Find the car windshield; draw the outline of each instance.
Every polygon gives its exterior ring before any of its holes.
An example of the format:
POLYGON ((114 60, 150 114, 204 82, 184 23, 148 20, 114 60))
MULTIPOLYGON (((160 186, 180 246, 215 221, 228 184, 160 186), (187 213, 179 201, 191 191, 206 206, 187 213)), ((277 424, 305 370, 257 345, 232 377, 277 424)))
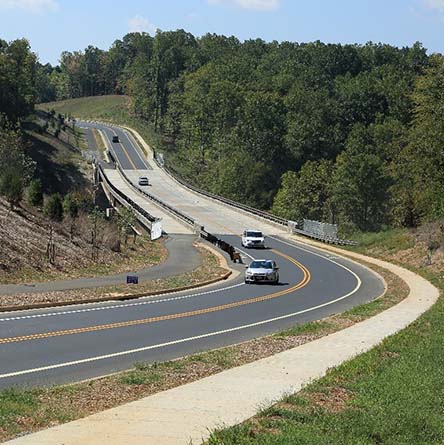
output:
POLYGON ((258 231, 247 231, 246 234, 247 237, 262 238, 262 232, 258 231))
POLYGON ((254 261, 250 264, 250 268, 255 269, 262 268, 269 269, 273 269, 273 265, 272 261, 266 260, 262 261, 258 260, 260 261, 254 261))

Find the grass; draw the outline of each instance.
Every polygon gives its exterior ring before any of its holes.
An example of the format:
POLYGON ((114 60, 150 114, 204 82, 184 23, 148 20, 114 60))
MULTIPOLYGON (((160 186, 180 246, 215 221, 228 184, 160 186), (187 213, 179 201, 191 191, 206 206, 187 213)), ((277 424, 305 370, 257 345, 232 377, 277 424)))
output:
POLYGON ((127 96, 113 95, 107 96, 97 96, 66 100, 41 104, 37 105, 36 108, 46 111, 56 110, 55 112, 82 119, 86 119, 91 118, 109 120, 117 119, 126 115, 130 102, 130 98, 127 96))
MULTIPOLYGON (((350 313, 350 315, 339 314, 320 321, 303 324, 276 334, 208 352, 201 352, 175 360, 159 363, 136 363, 132 370, 119 374, 81 383, 58 387, 0 391, 0 442, 20 435, 78 418, 168 389, 203 378, 230 368, 251 362, 308 342, 358 321, 363 317, 350 313)), ((256 430, 249 423, 215 434, 211 440, 216 443, 256 443, 253 439, 256 430)), ((379 300, 385 304, 381 309, 393 304, 406 296, 407 292, 400 279, 387 272, 383 272, 390 290, 379 300)), ((303 411, 293 414, 299 419, 311 417, 309 400, 305 395, 301 398, 290 397, 286 403, 290 407, 290 401, 295 401, 296 406, 303 411)), ((206 263, 218 267, 218 259, 211 255, 206 263)), ((276 422, 277 410, 266 422, 276 422)), ((275 407, 285 416, 287 407, 275 407)), ((319 391, 328 394, 328 389, 319 386, 319 391)))
MULTIPOLYGON (((444 393, 444 304, 441 298, 432 308, 406 329, 382 342, 378 347, 328 372, 326 376, 309 385, 296 395, 292 395, 260 413, 251 420, 234 427, 214 432, 209 440, 208 444, 323 444, 364 445, 385 444, 412 445, 421 444, 436 445, 444 443, 443 401, 444 393)), ((384 253, 388 256, 399 251, 412 248, 411 237, 407 231, 395 230, 378 234, 369 234, 358 237, 363 241, 357 250, 384 253)), ((344 317, 368 317, 380 309, 382 299, 343 313, 344 317)), ((444 291, 444 275, 425 267, 417 268, 411 267, 444 291)))
POLYGON ((359 233, 352 236, 352 239, 358 242, 358 246, 351 249, 357 251, 364 253, 372 253, 372 251, 379 251, 385 254, 392 254, 402 250, 406 250, 414 246, 414 240, 408 229, 402 228, 396 228, 377 232, 359 233))
POLYGON ((92 132, 98 148, 103 158, 103 154, 105 153, 106 150, 106 147, 102 137, 98 130, 96 128, 92 128, 92 132))
POLYGON ((36 108, 48 111, 53 109, 58 113, 72 116, 81 119, 91 119, 107 121, 120 125, 125 125, 133 128, 140 133, 143 138, 155 147, 164 146, 161 142, 161 138, 154 130, 151 125, 131 114, 131 98, 127 96, 111 95, 106 96, 98 96, 66 100, 62 101, 46 103, 37 105, 36 108))

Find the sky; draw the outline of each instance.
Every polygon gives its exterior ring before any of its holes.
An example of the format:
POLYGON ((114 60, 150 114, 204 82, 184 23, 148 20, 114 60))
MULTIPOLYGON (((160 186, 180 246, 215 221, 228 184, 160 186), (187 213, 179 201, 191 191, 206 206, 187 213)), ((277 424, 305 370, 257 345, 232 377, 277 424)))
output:
POLYGON ((82 50, 90 44, 107 50, 116 39, 120 39, 127 33, 133 31, 144 31, 154 35, 157 29, 164 31, 183 29, 198 37, 208 32, 236 36, 241 40, 261 38, 267 41, 282 41, 305 42, 318 40, 328 43, 354 43, 363 44, 369 41, 387 43, 400 47, 410 46, 418 40, 430 52, 444 53, 444 0, 124 0, 0 0, 0 39, 8 41, 24 37, 29 40, 32 48, 39 56, 41 62, 56 65, 62 51, 82 50))

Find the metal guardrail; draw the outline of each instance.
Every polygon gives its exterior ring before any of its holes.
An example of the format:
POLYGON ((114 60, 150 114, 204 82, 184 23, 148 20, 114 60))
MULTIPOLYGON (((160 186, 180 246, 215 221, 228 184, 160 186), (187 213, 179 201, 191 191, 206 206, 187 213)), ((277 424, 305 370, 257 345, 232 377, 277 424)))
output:
POLYGON ((154 159, 157 165, 167 173, 171 177, 185 187, 195 192, 228 205, 244 211, 248 213, 267 220, 278 225, 287 226, 288 221, 287 220, 276 216, 268 212, 257 209, 237 202, 212 193, 195 186, 184 180, 175 172, 159 161, 155 154, 154 159))
POLYGON ((116 164, 117 168, 123 177, 130 186, 134 188, 140 193, 145 196, 159 206, 163 208, 174 215, 185 223, 194 227, 196 222, 195 220, 184 213, 176 209, 160 199, 153 195, 145 191, 135 187, 124 171, 119 164, 116 164))
MULTIPOLYGON (((330 224, 313 221, 304 220, 304 230, 305 228, 305 221, 313 223, 316 227, 320 226, 329 228, 321 234, 316 231, 303 230, 298 228, 298 223, 293 222, 264 211, 251 207, 209 192, 193 185, 183 179, 173 170, 167 167, 163 158, 159 161, 157 152, 152 148, 154 156, 153 157, 157 165, 173 179, 185 187, 197 193, 218 201, 230 206, 244 211, 250 214, 264 219, 275 224, 286 227, 293 233, 297 233, 329 244, 346 245, 358 245, 355 241, 343 239, 337 237, 337 230, 330 224)), ((199 225, 197 221, 169 205, 158 198, 142 190, 136 189, 141 193, 186 223, 193 226, 195 230, 199 225)), ((213 235, 207 232, 203 228, 196 231, 206 240, 208 235, 210 239, 218 239, 213 235)), ((134 187, 134 186, 121 168, 116 162, 117 166, 128 183, 134 187)))
POLYGON ((305 231, 300 229, 292 229, 292 233, 296 233, 328 244, 343 245, 348 245, 353 246, 357 245, 357 242, 350 240, 349 240, 338 238, 331 237, 310 232, 305 231))
POLYGON ((214 235, 208 232, 202 227, 200 231, 200 237, 206 240, 212 244, 216 246, 227 253, 232 261, 242 263, 242 259, 240 253, 236 251, 236 249, 230 244, 223 240, 218 238, 214 235))
POLYGON ((118 189, 112 184, 106 175, 101 164, 100 164, 96 164, 100 178, 106 185, 106 186, 114 198, 118 200, 121 204, 127 207, 129 206, 133 208, 136 214, 137 219, 151 231, 152 223, 159 221, 159 219, 150 214, 118 189))

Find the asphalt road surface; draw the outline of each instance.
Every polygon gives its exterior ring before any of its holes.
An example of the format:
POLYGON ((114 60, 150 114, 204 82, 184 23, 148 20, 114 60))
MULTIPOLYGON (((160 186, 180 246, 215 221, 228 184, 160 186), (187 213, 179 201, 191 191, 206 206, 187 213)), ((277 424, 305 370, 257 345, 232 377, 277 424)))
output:
POLYGON ((275 260, 280 268, 280 284, 245 285, 242 273, 238 279, 206 289, 185 292, 127 302, 93 304, 7 314, 0 315, 0 388, 16 385, 45 385, 76 381, 126 369, 140 361, 152 362, 165 360, 250 339, 342 311, 380 296, 385 288, 378 277, 367 269, 352 262, 287 239, 284 231, 208 199, 196 195, 180 187, 152 163, 146 160, 134 141, 130 141, 123 131, 101 127, 110 138, 116 132, 121 142, 114 152, 124 167, 138 176, 140 170, 151 170, 152 186, 150 191, 204 223, 215 234, 241 249, 239 233, 245 228, 258 228, 266 234, 267 250, 243 250, 244 260, 267 258, 275 260))

